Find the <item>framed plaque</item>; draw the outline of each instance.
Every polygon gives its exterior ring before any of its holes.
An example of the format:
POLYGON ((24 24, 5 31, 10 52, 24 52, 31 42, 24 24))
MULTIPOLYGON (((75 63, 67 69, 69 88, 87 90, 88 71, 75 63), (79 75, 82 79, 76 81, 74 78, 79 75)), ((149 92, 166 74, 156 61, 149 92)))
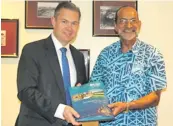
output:
POLYGON ((18 57, 18 21, 19 23, 18 19, 1 19, 1 57, 4 57, 11 58, 9 57, 16 58, 18 57))

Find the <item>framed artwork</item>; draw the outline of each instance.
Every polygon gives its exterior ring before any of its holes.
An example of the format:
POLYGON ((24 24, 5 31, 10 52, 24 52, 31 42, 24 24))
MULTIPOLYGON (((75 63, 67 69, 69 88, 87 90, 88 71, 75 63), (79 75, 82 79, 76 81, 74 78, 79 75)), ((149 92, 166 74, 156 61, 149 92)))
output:
POLYGON ((85 65, 86 71, 87 80, 89 80, 90 70, 90 50, 88 49, 79 49, 80 52, 83 53, 85 61, 85 65))
MULTIPOLYGON (((56 0, 52 1, 50 0, 44 1, 46 0, 35 1, 31 1, 27 0, 26 2, 25 0, 25 28, 28 29, 51 29, 53 28, 51 22, 51 18, 54 14, 54 11, 57 6, 61 1, 62 3, 62 0, 56 0)), ((70 0, 65 0, 68 1, 70 0)))
POLYGON ((131 6, 135 8, 137 11, 137 2, 136 0, 124 1, 118 0, 120 1, 93 1, 93 36, 104 36, 109 37, 113 36, 117 36, 119 35, 115 32, 114 27, 116 15, 116 12, 120 7, 125 6, 131 6))
POLYGON ((1 57, 5 57, 8 58, 12 57, 13 58, 17 58, 18 56, 18 19, 1 19, 1 57))

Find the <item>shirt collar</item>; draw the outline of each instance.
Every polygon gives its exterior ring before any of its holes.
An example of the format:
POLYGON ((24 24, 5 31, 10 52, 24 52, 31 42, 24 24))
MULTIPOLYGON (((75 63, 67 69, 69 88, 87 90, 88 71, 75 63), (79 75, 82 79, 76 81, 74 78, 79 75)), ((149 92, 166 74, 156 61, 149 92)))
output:
POLYGON ((139 51, 140 47, 139 47, 141 42, 140 41, 137 37, 135 44, 132 46, 132 51, 133 53, 137 53, 139 51))
POLYGON ((55 48, 57 49, 55 50, 60 50, 60 48, 65 47, 68 51, 69 49, 69 45, 71 44, 68 44, 65 46, 62 45, 59 40, 58 41, 53 33, 52 32, 51 37, 52 38, 55 48))
MULTIPOLYGON (((132 47, 131 51, 134 53, 137 53, 140 47, 139 47, 141 42, 139 42, 141 41, 137 38, 135 43, 132 47)), ((118 43, 118 47, 120 50, 121 52, 121 41, 119 39, 118 43)))

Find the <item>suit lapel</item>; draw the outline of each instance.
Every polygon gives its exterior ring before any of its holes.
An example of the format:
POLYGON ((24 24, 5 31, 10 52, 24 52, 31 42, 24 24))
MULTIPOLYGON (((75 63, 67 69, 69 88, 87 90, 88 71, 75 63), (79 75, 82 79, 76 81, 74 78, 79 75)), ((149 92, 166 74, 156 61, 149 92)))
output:
POLYGON ((65 99, 65 95, 65 91, 63 82, 62 75, 59 63, 58 56, 57 56, 55 48, 53 42, 51 38, 51 36, 49 36, 45 41, 45 45, 46 53, 48 60, 48 61, 50 64, 50 66, 52 70, 55 75, 56 80, 60 90, 62 92, 62 96, 64 97, 63 99, 65 99))

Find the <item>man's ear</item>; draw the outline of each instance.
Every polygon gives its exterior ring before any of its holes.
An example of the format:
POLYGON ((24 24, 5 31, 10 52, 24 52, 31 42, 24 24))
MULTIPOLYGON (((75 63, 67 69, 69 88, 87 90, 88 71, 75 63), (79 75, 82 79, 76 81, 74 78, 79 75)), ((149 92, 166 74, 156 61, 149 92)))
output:
POLYGON ((137 32, 139 33, 141 28, 141 21, 139 19, 138 24, 138 28, 137 32))
POLYGON ((54 29, 55 25, 56 20, 54 16, 52 17, 51 18, 51 22, 54 29))
POLYGON ((118 29, 116 24, 115 22, 114 27, 115 32, 118 32, 118 29))
POLYGON ((138 24, 139 26, 139 30, 141 27, 141 22, 140 19, 138 23, 140 24, 138 24))

